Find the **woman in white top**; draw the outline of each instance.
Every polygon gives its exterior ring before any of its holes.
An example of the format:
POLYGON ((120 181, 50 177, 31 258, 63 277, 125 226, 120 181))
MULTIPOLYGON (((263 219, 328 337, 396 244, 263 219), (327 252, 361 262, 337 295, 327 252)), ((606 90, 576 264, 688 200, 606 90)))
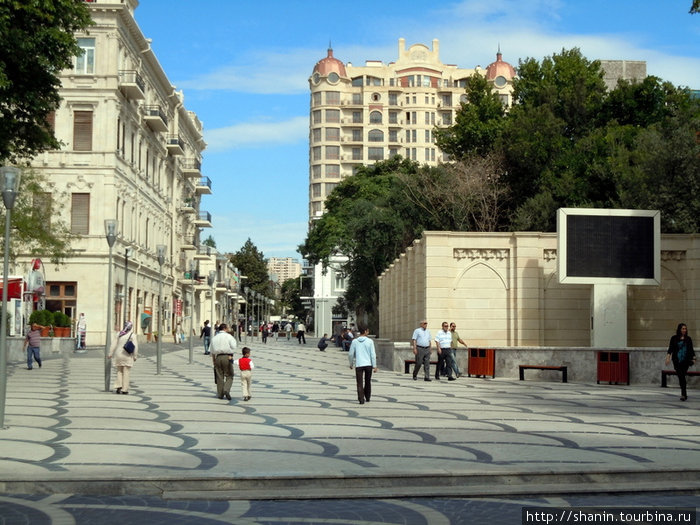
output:
POLYGON ((129 394, 130 370, 133 366, 138 356, 138 344, 137 339, 133 331, 133 325, 130 321, 126 321, 123 328, 119 333, 112 344, 109 352, 108 359, 114 358, 113 363, 117 370, 115 385, 115 394, 129 394), (128 340, 133 343, 134 347, 132 354, 126 351, 124 347, 128 340))

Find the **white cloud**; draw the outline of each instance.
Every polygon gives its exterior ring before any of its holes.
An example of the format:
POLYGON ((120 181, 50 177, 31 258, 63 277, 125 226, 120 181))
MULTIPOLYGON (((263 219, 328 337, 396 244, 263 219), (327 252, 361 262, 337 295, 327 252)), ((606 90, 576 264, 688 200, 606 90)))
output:
POLYGON ((267 146, 278 144, 287 144, 307 140, 309 132, 309 121, 307 116, 299 116, 285 121, 275 122, 269 122, 241 123, 217 129, 205 130, 204 136, 208 146, 206 151, 217 152, 246 147, 267 146))

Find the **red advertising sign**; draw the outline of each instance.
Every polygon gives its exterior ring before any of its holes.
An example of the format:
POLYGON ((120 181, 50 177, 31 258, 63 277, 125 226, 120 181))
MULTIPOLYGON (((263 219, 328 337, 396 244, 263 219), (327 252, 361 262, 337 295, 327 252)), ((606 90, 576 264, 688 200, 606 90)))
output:
POLYGON ((183 301, 179 299, 174 299, 174 312, 176 317, 182 317, 182 313, 183 301))

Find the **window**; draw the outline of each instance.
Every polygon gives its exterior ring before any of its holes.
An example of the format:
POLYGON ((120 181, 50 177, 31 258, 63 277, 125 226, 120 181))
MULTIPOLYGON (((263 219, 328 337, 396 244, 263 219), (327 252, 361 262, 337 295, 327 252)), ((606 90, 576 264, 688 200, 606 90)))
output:
POLYGON ((352 98, 352 103, 355 105, 361 105, 363 102, 363 97, 361 93, 353 93, 352 98))
POLYGON ((319 165, 315 165, 311 167, 312 177, 315 179, 321 178, 321 166, 319 165))
POLYGON ((398 95, 395 93, 390 93, 388 99, 388 100, 389 105, 398 105, 398 99, 397 101, 398 95))
POLYGON ((325 168, 325 174, 327 178, 339 178, 340 176, 340 166, 338 165, 326 165, 325 168))
POLYGON ((91 151, 92 148, 93 111, 74 111, 73 142, 73 147, 74 151, 91 151))
POLYGON ((353 111, 352 116, 352 122, 355 123, 361 123, 363 122, 363 118, 362 113, 361 111, 353 111))
POLYGON ((353 142, 362 142, 362 129, 353 129, 352 132, 352 138, 353 142))
POLYGON ((452 105, 452 95, 450 94, 443 94, 441 98, 441 104, 446 107, 451 107, 452 105))
POLYGON ((381 99, 381 95, 378 93, 373 93, 371 97, 373 102, 379 102, 381 99))
POLYGON ((340 128, 326 128, 326 140, 329 141, 339 141, 340 139, 340 128))
POLYGON ((374 111, 370 113, 370 123, 375 124, 381 124, 382 122, 382 113, 378 111, 374 111))
POLYGON ((71 233, 85 235, 89 234, 89 215, 90 193, 73 193, 71 196, 71 233))
POLYGON ((322 147, 318 146, 312 148, 312 159, 315 161, 321 160, 321 148, 322 147))
POLYGON ((390 148, 389 151, 389 158, 399 155, 399 149, 397 148, 390 148))
POLYGON ((312 93, 312 104, 313 106, 317 106, 321 105, 322 101, 320 92, 314 92, 316 93, 312 93))
POLYGON ((77 293, 77 282, 46 282, 47 293, 46 302, 46 309, 52 312, 59 311, 71 317, 75 317, 75 313, 77 293))
POLYGON ((431 112, 426 111, 424 116, 425 120, 425 125, 430 125, 430 116, 431 112))
POLYGON ((319 128, 317 128, 312 130, 312 142, 320 142, 321 140, 321 129, 319 128))
POLYGON ((398 130, 390 130, 389 133, 389 142, 398 142, 398 130))
POLYGON ((320 198, 321 196, 321 184, 319 183, 315 183, 317 184, 312 184, 312 197, 315 198, 320 198))
POLYGON ((335 109, 330 109, 326 110, 326 122, 331 123, 339 123, 340 121, 340 111, 335 109))
POLYGON ((442 114, 442 125, 452 125, 452 117, 451 113, 447 113, 447 112, 442 114))
POLYGON ((312 112, 312 120, 313 124, 317 124, 321 123, 322 119, 322 114, 321 110, 316 110, 312 112))
POLYGON ((389 124, 397 124, 398 122, 398 112, 394 111, 390 111, 389 114, 389 124))
POLYGON ((382 81, 380 78, 368 76, 367 78, 366 76, 366 85, 369 86, 380 86, 382 85, 382 81))
POLYGON ((431 137, 431 130, 425 130, 425 138, 424 142, 428 143, 432 142, 431 137))
POLYGON ((405 130, 406 138, 405 136, 405 141, 408 143, 412 142, 411 141, 411 131, 409 130, 405 130))
POLYGON ((380 130, 370 130, 368 134, 368 141, 371 142, 383 142, 384 138, 384 133, 380 130))
POLYGON ((363 148, 359 147, 356 147, 352 148, 352 159, 355 160, 362 160, 363 158, 363 148))
POLYGON ((337 146, 326 146, 326 157, 324 158, 331 160, 338 160, 339 158, 339 147, 337 146))
POLYGON ((326 183, 325 186, 325 195, 327 196, 331 194, 332 192, 338 185, 337 183, 326 183))
POLYGON ((330 91, 332 92, 326 92, 326 104, 329 105, 340 105, 340 92, 330 91))
POLYGON ((78 74, 86 74, 91 75, 95 73, 95 38, 77 38, 77 42, 83 53, 75 58, 75 72, 78 74))
POLYGON ((363 85, 363 78, 361 75, 360 77, 356 77, 352 79, 352 86, 357 87, 362 87, 363 85))
POLYGON ((371 160, 383 160, 384 156, 384 149, 381 147, 369 147, 368 150, 368 159, 371 160))

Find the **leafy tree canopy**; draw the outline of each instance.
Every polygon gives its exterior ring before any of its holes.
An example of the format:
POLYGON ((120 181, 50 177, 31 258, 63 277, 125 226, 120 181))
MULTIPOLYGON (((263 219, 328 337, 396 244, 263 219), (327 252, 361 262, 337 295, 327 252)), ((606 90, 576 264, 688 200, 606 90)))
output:
POLYGON ((58 148, 59 144, 47 122, 48 117, 59 105, 60 71, 71 68, 73 57, 81 54, 74 32, 88 28, 92 23, 88 6, 83 2, 72 0, 27 0, 0 2, 0 39, 2 46, 0 57, 0 162, 17 162, 30 159, 41 151, 58 148))
POLYGON ((249 237, 245 243, 238 252, 231 256, 230 260, 233 264, 247 279, 244 284, 247 288, 269 297, 271 296, 270 284, 267 266, 267 259, 265 259, 263 254, 252 241, 249 237))

